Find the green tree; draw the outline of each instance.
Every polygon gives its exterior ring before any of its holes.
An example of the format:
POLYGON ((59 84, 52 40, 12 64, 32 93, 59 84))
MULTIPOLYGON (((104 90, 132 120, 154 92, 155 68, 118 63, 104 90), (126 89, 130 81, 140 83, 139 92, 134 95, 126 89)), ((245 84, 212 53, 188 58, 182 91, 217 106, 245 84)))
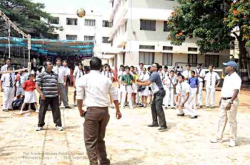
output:
MULTIPOLYGON (((52 37, 54 31, 57 29, 61 30, 61 27, 56 27, 49 24, 48 21, 43 21, 46 20, 51 20, 53 17, 49 14, 44 11, 45 5, 40 3, 35 3, 29 0, 1 0, 0 3, 0 9, 5 15, 9 17, 11 21, 15 23, 18 27, 26 33, 31 35, 34 38, 40 37, 43 38, 48 38, 52 37)), ((8 31, 8 26, 4 21, 3 19, 0 19, 0 36, 5 36, 6 38, 8 31)), ((11 32, 11 36, 16 36, 20 37, 13 29, 11 32)))
POLYGON ((246 69, 247 53, 246 48, 249 47, 250 49, 250 0, 184 0, 177 0, 181 4, 173 10, 174 11, 169 19, 168 24, 170 31, 170 33, 168 37, 174 45, 181 45, 187 38, 191 38, 195 37, 197 39, 196 43, 199 47, 201 54, 207 53, 208 52, 221 51, 225 49, 229 49, 232 42, 233 41, 237 40, 239 44, 239 60, 241 69, 246 69))

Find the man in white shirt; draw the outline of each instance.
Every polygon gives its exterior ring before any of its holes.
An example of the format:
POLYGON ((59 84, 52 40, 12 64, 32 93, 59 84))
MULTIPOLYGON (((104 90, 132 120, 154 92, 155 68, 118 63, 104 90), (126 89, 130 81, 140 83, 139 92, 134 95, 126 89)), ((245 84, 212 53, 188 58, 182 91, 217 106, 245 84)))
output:
POLYGON ((186 65, 186 70, 182 73, 184 74, 182 74, 185 78, 186 83, 190 77, 191 79, 191 69, 190 71, 191 65, 187 64, 189 65, 186 65))
POLYGON ((70 84, 70 68, 68 66, 67 60, 64 60, 63 62, 63 66, 65 70, 66 74, 66 89, 67 101, 68 99, 68 87, 70 84))
POLYGON ((198 97, 198 104, 201 109, 203 104, 202 101, 202 95, 203 83, 205 76, 205 72, 203 69, 202 71, 201 64, 197 64, 197 68, 195 70, 195 76, 198 77, 199 82, 198 97))
POLYGON ((233 61, 229 61, 228 63, 224 63, 222 64, 226 66, 226 72, 227 74, 224 80, 221 92, 220 109, 220 118, 217 133, 215 137, 210 142, 215 143, 222 142, 223 135, 227 122, 228 121, 230 125, 230 141, 229 146, 232 147, 236 146, 237 134, 237 121, 236 119, 239 102, 238 96, 240 91, 242 81, 240 77, 236 72, 237 64, 233 61))
POLYGON ((61 67, 61 60, 62 59, 58 58, 56 60, 56 65, 57 66, 53 67, 53 72, 57 74, 58 76, 58 82, 60 89, 62 98, 61 96, 60 101, 61 99, 63 103, 65 107, 65 108, 70 109, 72 108, 69 106, 67 97, 66 93, 66 89, 67 75, 66 71, 62 65, 61 67))
MULTIPOLYGON (((6 73, 2 75, 0 83, 0 91, 3 92, 3 111, 7 112, 8 110, 12 110, 12 103, 14 99, 14 94, 15 78, 15 74, 13 73, 6 73)), ((12 71, 12 66, 8 66, 7 69, 7 71, 12 71)))
POLYGON ((121 99, 122 95, 121 96, 122 92, 122 83, 121 79, 122 81, 122 76, 126 74, 125 71, 125 69, 123 65, 120 65, 120 68, 118 74, 118 102, 121 103, 121 99))
POLYGON ((209 68, 209 72, 205 75, 205 79, 206 95, 206 107, 209 108, 209 96, 211 97, 210 106, 210 108, 214 108, 215 104, 215 91, 217 87, 218 87, 220 83, 220 79, 219 75, 215 72, 212 70, 214 69, 213 65, 210 65, 209 68), (218 81, 217 83, 216 85, 216 81, 218 81))
POLYGON ((4 64, 1 68, 1 72, 7 71, 8 69, 7 70, 8 66, 11 66, 11 59, 9 58, 8 57, 5 61, 5 66, 4 64))
POLYGON ((170 76, 166 75, 164 81, 163 79, 164 88, 166 92, 166 97, 165 95, 164 102, 165 108, 167 108, 170 104, 170 108, 174 108, 174 89, 177 83, 177 82, 176 78, 174 74, 174 70, 171 70, 169 75, 170 76))
POLYGON ((88 157, 91 165, 98 165, 98 157, 101 164, 105 164, 109 165, 110 161, 107 157, 106 148, 104 139, 106 131, 106 127, 108 124, 110 117, 108 112, 108 108, 110 104, 110 95, 114 102, 116 110, 116 118, 119 119, 122 117, 119 108, 117 93, 111 81, 100 73, 102 63, 100 59, 94 56, 90 61, 90 69, 91 69, 90 73, 80 78, 80 80, 76 87, 77 91, 77 103, 80 114, 81 117, 85 117, 84 128, 84 139, 88 157), (82 109, 83 105, 83 99, 86 106, 88 107, 86 112, 82 109))
POLYGON ((185 78, 183 75, 179 75, 178 78, 179 83, 178 84, 176 88, 177 95, 177 106, 179 113, 178 112, 177 116, 185 116, 185 114, 183 108, 189 112, 191 116, 191 119, 196 119, 198 117, 196 113, 196 110, 192 108, 192 102, 193 97, 191 97, 191 91, 190 86, 185 80, 184 82, 185 78))

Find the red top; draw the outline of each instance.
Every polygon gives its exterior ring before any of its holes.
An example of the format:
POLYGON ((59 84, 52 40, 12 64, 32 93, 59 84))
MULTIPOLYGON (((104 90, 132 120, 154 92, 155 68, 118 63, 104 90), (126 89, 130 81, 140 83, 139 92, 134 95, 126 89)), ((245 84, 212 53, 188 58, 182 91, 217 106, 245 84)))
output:
POLYGON ((26 91, 31 91, 35 90, 35 85, 36 85, 35 81, 26 80, 23 85, 23 89, 26 91))

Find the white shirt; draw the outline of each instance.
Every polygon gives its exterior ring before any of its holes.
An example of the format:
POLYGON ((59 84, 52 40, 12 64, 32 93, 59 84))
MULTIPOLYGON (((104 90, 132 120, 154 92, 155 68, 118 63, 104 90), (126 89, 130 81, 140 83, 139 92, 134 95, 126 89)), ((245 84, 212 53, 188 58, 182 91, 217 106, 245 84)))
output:
POLYGON ((66 72, 66 76, 70 76, 70 69, 68 67, 64 67, 64 68, 66 72))
POLYGON ((181 94, 181 97, 184 98, 186 97, 186 93, 190 93, 190 85, 186 82, 185 81, 181 83, 178 83, 177 87, 176 85, 176 90, 177 94, 181 94))
POLYGON ((75 84, 77 87, 77 84, 79 80, 83 75, 84 77, 84 72, 78 69, 76 73, 74 74, 75 80, 75 84))
POLYGON ((143 81, 145 81, 149 80, 150 76, 149 77, 148 73, 143 74, 145 73, 143 73, 141 74, 139 79, 143 81))
POLYGON ((201 69, 197 69, 196 67, 195 71, 195 75, 196 77, 198 73, 200 76, 199 78, 198 76, 198 78, 199 82, 203 82, 203 80, 204 79, 200 78, 201 77, 205 77, 205 71, 201 69))
POLYGON ((112 100, 118 100, 117 92, 114 87, 111 81, 100 73, 99 71, 93 71, 93 70, 89 72, 91 73, 84 75, 86 76, 81 77, 79 83, 78 83, 76 88, 77 92, 77 96, 76 98, 81 100, 82 99, 84 100, 84 104, 88 107, 108 107, 110 104, 110 97, 108 96, 111 96, 112 100))
POLYGON ((53 68, 53 72, 57 74, 58 76, 58 83, 62 84, 62 83, 66 82, 64 80, 65 76, 67 76, 66 71, 63 66, 59 66, 58 68, 58 66, 54 66, 53 68))
POLYGON ((73 75, 75 75, 79 68, 78 66, 75 66, 73 73, 73 75))
POLYGON ((183 75, 184 77, 189 79, 190 77, 191 79, 191 70, 187 71, 189 70, 185 70, 183 73, 183 75))
POLYGON ((166 76, 164 80, 165 80, 165 81, 164 85, 169 88, 169 87, 173 88, 173 84, 174 86, 177 82, 177 80, 175 76, 171 77, 172 76, 166 76), (172 83, 171 84, 171 82, 172 82, 172 83))
POLYGON ((105 77, 109 78, 111 81, 113 76, 114 77, 113 73, 112 73, 108 71, 104 71, 103 73, 105 77))
POLYGON ((13 88, 15 84, 15 74, 13 73, 7 73, 3 74, 1 78, 3 88, 4 87, 10 87, 10 74, 12 79, 12 83, 13 87, 12 85, 13 88))
POLYGON ((8 65, 6 64, 2 66, 1 69, 2 72, 7 71, 7 69, 8 65))
POLYGON ((219 75, 215 72, 213 70, 212 74, 211 72, 209 72, 205 75, 206 87, 207 88, 215 88, 216 82, 216 81, 220 79, 219 75))
POLYGON ((240 90, 242 81, 239 75, 235 72, 230 75, 226 75, 226 78, 225 76, 221 92, 221 97, 233 97, 234 91, 235 90, 237 89, 240 90))

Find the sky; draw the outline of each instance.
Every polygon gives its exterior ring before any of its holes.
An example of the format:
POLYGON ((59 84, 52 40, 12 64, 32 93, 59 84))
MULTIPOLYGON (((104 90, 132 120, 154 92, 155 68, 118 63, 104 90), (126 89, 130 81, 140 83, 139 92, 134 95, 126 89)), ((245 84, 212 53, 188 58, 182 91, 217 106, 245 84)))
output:
POLYGON ((101 12, 105 12, 106 10, 110 8, 111 4, 110 5, 109 0, 31 0, 34 2, 44 3, 46 7, 46 10, 58 10, 63 9, 61 10, 68 9, 74 9, 76 10, 82 8, 96 8, 100 10, 101 12))

